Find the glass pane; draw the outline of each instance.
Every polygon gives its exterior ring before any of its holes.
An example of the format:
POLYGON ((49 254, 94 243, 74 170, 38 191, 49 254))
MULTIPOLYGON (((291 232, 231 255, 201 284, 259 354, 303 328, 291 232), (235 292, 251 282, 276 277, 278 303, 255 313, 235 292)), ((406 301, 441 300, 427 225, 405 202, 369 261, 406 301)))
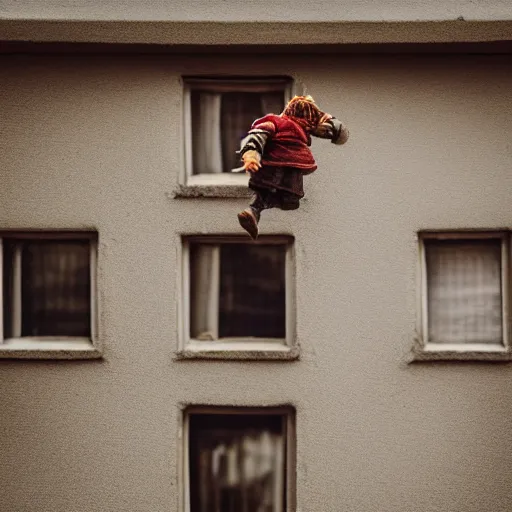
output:
POLYGON ((286 245, 225 244, 221 246, 220 261, 219 337, 236 337, 285 338, 285 303, 286 299, 285 278, 286 245))
POLYGON ((425 242, 426 252, 428 289, 428 297, 429 341, 436 343, 502 343, 503 338, 502 327, 501 264, 501 240, 496 239, 488 240, 467 240, 429 241, 425 242))
POLYGON ((285 510, 285 444, 285 415, 192 414, 189 420, 190 488, 191 512, 280 512, 285 510))
POLYGON ((228 172, 241 166, 240 158, 238 154, 241 139, 245 136, 253 122, 267 113, 274 113, 279 114, 284 108, 284 91, 276 92, 218 92, 196 91, 192 90, 191 95, 191 113, 193 174, 206 174, 228 172))
MULTIPOLYGON (((16 285, 13 281, 12 276, 15 246, 21 250, 21 292, 22 336, 90 336, 90 244, 88 240, 80 241, 55 241, 41 240, 38 241, 5 242, 6 270, 11 273, 4 288, 4 305, 12 309, 13 305, 13 290, 16 285)), ((13 316, 7 313, 6 318, 13 316)), ((13 329, 10 324, 7 329, 13 329)))

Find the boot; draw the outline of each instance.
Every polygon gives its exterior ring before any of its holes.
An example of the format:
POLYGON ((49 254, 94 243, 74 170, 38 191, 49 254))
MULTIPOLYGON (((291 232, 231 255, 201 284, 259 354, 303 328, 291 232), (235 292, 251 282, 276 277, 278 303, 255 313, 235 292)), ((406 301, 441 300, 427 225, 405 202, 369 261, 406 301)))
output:
POLYGON ((244 210, 238 214, 238 219, 240 224, 243 229, 245 229, 252 239, 255 240, 257 239, 259 230, 258 229, 258 224, 260 216, 258 211, 252 207, 249 207, 244 210))

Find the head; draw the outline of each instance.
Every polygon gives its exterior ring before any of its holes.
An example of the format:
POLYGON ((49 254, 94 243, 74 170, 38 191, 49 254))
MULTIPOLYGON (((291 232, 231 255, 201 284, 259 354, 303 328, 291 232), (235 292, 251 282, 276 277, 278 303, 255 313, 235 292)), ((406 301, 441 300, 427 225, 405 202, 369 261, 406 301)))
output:
POLYGON ((296 96, 289 101, 282 114, 292 118, 302 126, 309 131, 313 130, 317 127, 320 120, 324 114, 316 105, 312 97, 308 95, 309 96, 296 96))

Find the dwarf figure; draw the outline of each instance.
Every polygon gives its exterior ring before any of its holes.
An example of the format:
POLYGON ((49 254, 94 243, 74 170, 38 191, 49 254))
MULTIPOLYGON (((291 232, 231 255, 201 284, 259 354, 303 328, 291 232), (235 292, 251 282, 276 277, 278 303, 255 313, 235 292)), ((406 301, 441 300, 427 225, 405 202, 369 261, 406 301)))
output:
POLYGON ((317 167, 310 148, 312 136, 331 140, 333 144, 343 145, 348 139, 348 131, 339 120, 328 114, 321 111, 310 96, 295 96, 287 105, 281 115, 269 114, 254 122, 246 137, 242 140, 240 152, 243 163, 243 169, 250 174, 249 186, 256 194, 250 206, 238 214, 239 223, 255 241, 258 235, 258 226, 261 212, 266 209, 277 208, 284 210, 293 210, 299 208, 300 199, 304 196, 303 185, 303 176, 312 173, 317 167))

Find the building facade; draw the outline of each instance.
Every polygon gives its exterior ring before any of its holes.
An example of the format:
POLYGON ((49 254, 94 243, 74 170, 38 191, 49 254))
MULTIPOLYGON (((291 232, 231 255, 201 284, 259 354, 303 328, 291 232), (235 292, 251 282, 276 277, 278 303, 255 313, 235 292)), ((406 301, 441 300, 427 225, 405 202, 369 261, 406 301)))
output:
POLYGON ((171 13, 158 2, 103 4, 13 3, 0 11, 0 107, 0 235, 2 242, 0 509, 7 512, 250 511, 508 512, 512 509, 511 378, 509 339, 512 159, 510 139, 512 120, 511 12, 508 2, 430 2, 428 7, 383 1, 379 7, 360 2, 324 2, 317 8, 283 1, 255 16, 247 5, 194 3, 175 7, 171 13), (232 148, 246 119, 280 107, 293 93, 312 94, 324 110, 340 118, 350 129, 350 139, 342 148, 318 139, 312 145, 319 169, 305 180, 306 195, 298 211, 264 211, 258 243, 249 242, 235 216, 249 202, 244 175, 228 172, 238 164, 232 148))

